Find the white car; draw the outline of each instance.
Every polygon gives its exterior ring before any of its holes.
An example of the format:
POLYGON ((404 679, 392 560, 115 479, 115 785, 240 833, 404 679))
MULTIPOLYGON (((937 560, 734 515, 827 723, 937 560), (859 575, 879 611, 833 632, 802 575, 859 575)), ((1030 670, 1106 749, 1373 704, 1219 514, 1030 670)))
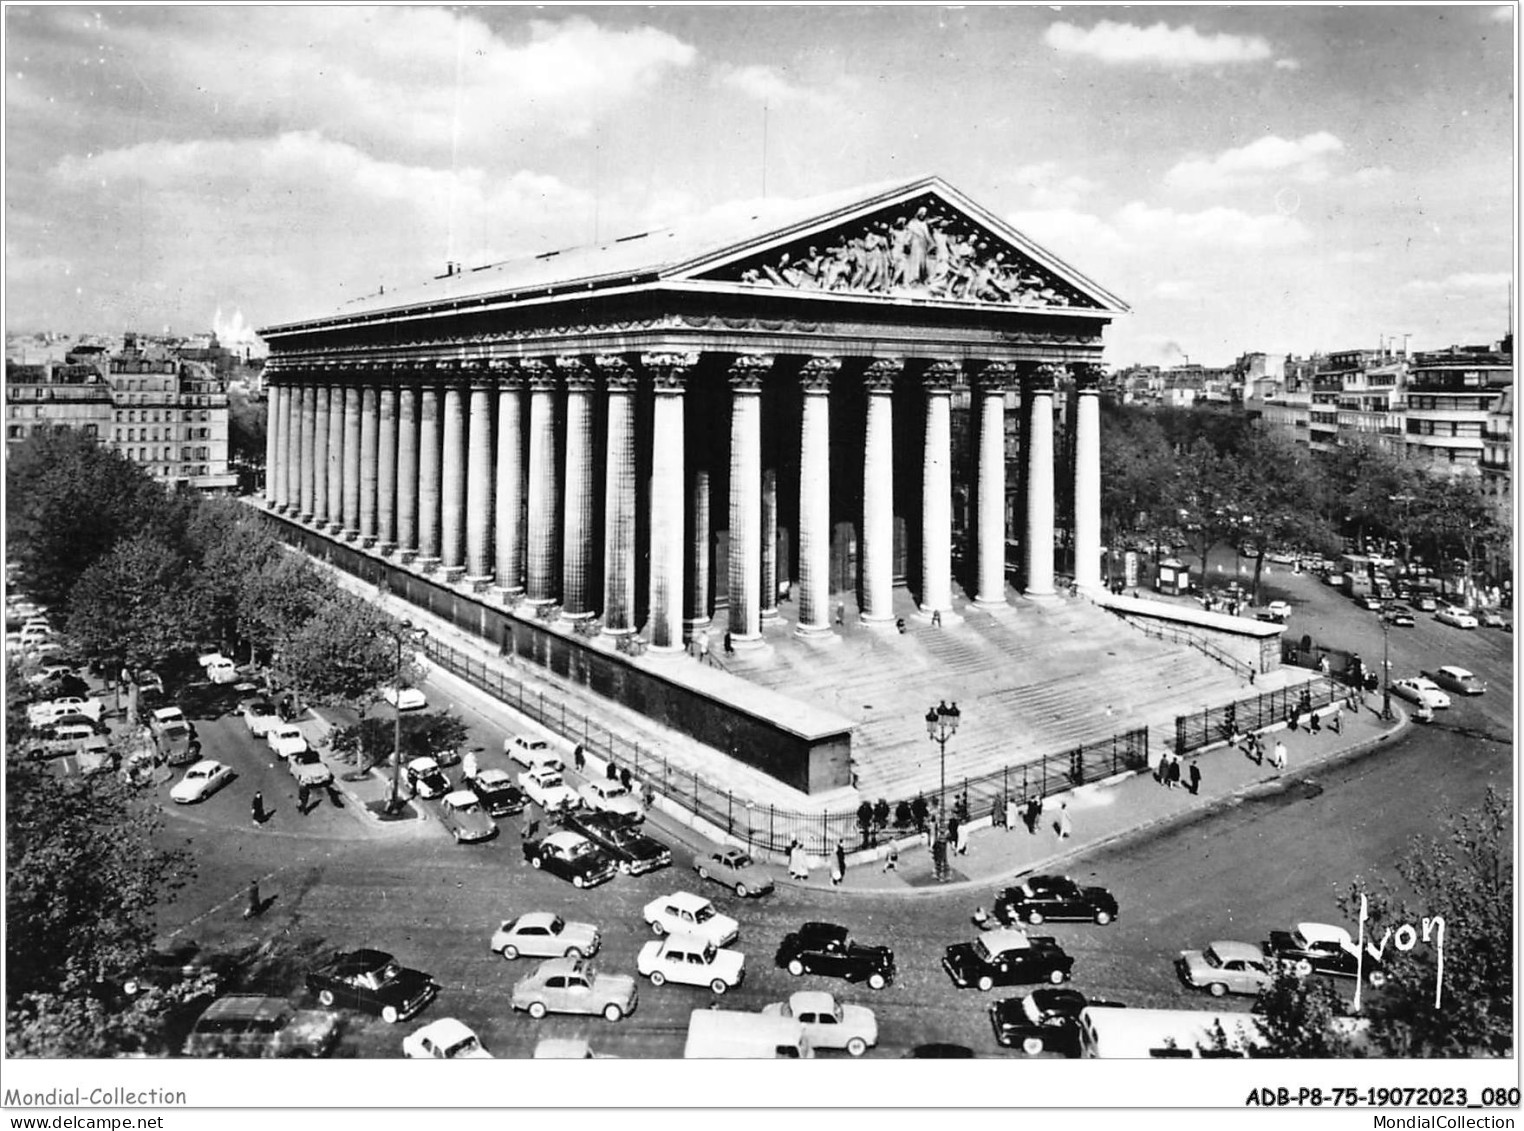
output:
POLYGON ((415 1059, 493 1059, 492 1055, 482 1045, 476 1034, 459 1020, 452 1018, 440 1018, 403 1038, 402 1047, 405 1057, 415 1059))
POLYGON ((281 720, 273 705, 269 701, 262 698, 256 698, 244 704, 240 712, 250 734, 255 737, 263 737, 267 739, 271 730, 281 725, 281 720))
POLYGON ((558 914, 547 912, 528 912, 513 920, 505 920, 493 935, 489 945, 492 951, 511 961, 521 956, 549 958, 556 957, 593 957, 601 947, 601 936, 597 927, 589 923, 565 920, 558 914))
POLYGON ((307 743, 299 727, 291 724, 285 724, 272 728, 266 735, 267 744, 278 757, 284 759, 307 748, 307 743))
POLYGON ((218 655, 204 665, 207 676, 210 682, 217 685, 227 685, 236 683, 241 678, 234 661, 218 655))
POLYGON ((744 977, 744 955, 738 951, 720 948, 705 938, 680 934, 647 942, 640 951, 637 960, 637 971, 648 978, 653 986, 660 986, 669 981, 681 984, 705 986, 718 995, 741 984, 744 977))
POLYGON ((1442 623, 1464 629, 1475 629, 1479 627, 1479 620, 1469 612, 1461 608, 1447 606, 1439 609, 1435 615, 1435 619, 1442 623))
POLYGON ((173 801, 180 804, 196 803, 204 800, 232 780, 234 773, 231 768, 217 761, 208 759, 200 761, 189 767, 181 781, 171 788, 170 795, 173 801))
POLYGON ((1291 608, 1288 602, 1281 600, 1273 600, 1267 606, 1267 613, 1274 619, 1280 623, 1285 623, 1291 614, 1291 608))
POLYGON ((548 767, 558 771, 565 769, 564 761, 550 746, 546 740, 515 734, 504 741, 504 753, 520 764, 527 768, 548 767))
POLYGON ((680 934, 696 936, 719 946, 727 946, 738 938, 739 925, 736 920, 718 912, 711 901, 691 893, 680 891, 671 895, 657 898, 646 905, 643 912, 646 921, 656 935, 680 934))
POLYGON ((566 784, 560 772, 548 766, 530 768, 520 774, 518 780, 521 791, 530 799, 548 812, 577 808, 580 802, 577 794, 566 784))
POLYGON ((188 726, 188 722, 183 713, 178 707, 171 706, 154 710, 150 722, 150 726, 156 729, 160 729, 173 725, 188 726))
POLYGON ((793 1019, 800 1022, 815 1049, 845 1049, 851 1056, 858 1057, 877 1044, 878 1030, 874 1013, 868 1008, 856 1005, 838 1003, 830 993, 818 991, 800 991, 791 995, 787 1001, 768 1005, 762 1011, 764 1015, 793 1019))
POLYGON ((583 803, 593 810, 605 812, 632 822, 644 821, 645 816, 644 808, 634 794, 619 782, 605 779, 591 779, 578 791, 583 803))
POLYGON ((30 706, 28 710, 28 721, 34 727, 40 727, 48 724, 61 717, 72 714, 84 715, 95 723, 99 723, 104 710, 104 705, 99 699, 92 697, 87 699, 76 696, 66 696, 30 706))
POLYGON ((1435 709, 1444 709, 1451 707, 1451 701, 1448 695, 1431 680, 1423 677, 1411 677, 1393 681, 1392 686, 1392 693, 1409 701, 1435 709))
POLYGON ((382 692, 384 701, 402 711, 423 709, 427 702, 425 695, 420 690, 410 687, 399 688, 387 687, 382 692))

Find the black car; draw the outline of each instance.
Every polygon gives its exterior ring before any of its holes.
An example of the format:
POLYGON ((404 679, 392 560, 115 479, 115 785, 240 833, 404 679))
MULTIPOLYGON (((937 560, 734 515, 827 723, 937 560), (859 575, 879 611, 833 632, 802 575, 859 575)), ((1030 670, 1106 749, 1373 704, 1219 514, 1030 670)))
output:
POLYGON ((668 847, 616 815, 597 811, 576 811, 562 818, 562 826, 587 838, 610 855, 621 872, 632 875, 644 874, 672 865, 672 852, 668 847))
POLYGON ((1074 1059, 1081 1055, 1080 1012, 1087 1007, 1122 1007, 1121 1003, 1088 999, 1080 992, 1065 988, 1042 988, 1020 998, 1010 998, 991 1004, 989 1013, 996 1042, 1002 1046, 1018 1048, 1030 1056, 1047 1051, 1057 1052, 1074 1059))
POLYGON ((1044 981, 1059 985, 1070 978, 1073 960, 1052 937, 1029 936, 1022 930, 999 928, 988 932, 972 942, 959 943, 947 948, 942 965, 958 988, 976 987, 986 991, 997 985, 1026 984, 1044 981))
POLYGON ((120 983, 121 994, 130 999, 152 988, 166 988, 192 982, 197 996, 216 996, 236 974, 239 964, 234 956, 204 951, 195 941, 185 941, 167 949, 151 951, 120 983))
POLYGON ((894 980, 896 972, 894 955, 889 947, 859 944, 851 938, 847 927, 831 923, 807 922, 800 929, 785 936, 775 956, 775 964, 796 976, 808 973, 840 978, 850 982, 866 982, 872 989, 883 989, 894 980))
POLYGON ((1363 975, 1368 983, 1379 988, 1386 980, 1380 956, 1368 943, 1362 964, 1354 940, 1344 928, 1326 924, 1302 922, 1293 931, 1272 931, 1268 940, 1261 945, 1267 958, 1283 963, 1301 977, 1317 974, 1353 978, 1363 975))
POLYGON ((466 784, 476 796, 485 810, 493 817, 509 816, 522 812, 526 803, 526 797, 505 771, 489 768, 465 779, 466 784))
POLYGON ((523 847, 525 858, 534 868, 543 870, 567 880, 580 889, 593 887, 613 879, 617 872, 617 866, 612 858, 585 836, 563 828, 538 841, 525 841, 523 847))
POLYGON ((337 955, 307 975, 307 985, 324 1008, 352 1008, 378 1015, 386 1023, 395 1023, 417 1015, 438 993, 440 988, 428 974, 402 967, 392 955, 372 949, 361 949, 337 955))
POLYGON ((1013 925, 1021 922, 1036 925, 1046 920, 1080 920, 1105 925, 1114 920, 1118 913, 1118 903, 1111 893, 1102 887, 1082 886, 1066 876, 1039 875, 1030 877, 1021 883, 1003 890, 996 899, 995 914, 1004 924, 1013 925))

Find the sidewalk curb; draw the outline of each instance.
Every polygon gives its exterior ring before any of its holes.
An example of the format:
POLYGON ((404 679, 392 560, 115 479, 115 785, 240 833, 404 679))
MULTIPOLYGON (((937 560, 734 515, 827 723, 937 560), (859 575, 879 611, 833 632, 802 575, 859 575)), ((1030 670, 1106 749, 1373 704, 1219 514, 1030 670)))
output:
MULTIPOLYGON (((419 806, 413 805, 417 816, 413 821, 403 822, 384 821, 371 810, 368 804, 351 788, 352 783, 346 782, 342 774, 335 772, 333 783, 351 804, 356 811, 372 824, 379 826, 397 825, 399 831, 413 828, 415 825, 427 825, 430 820, 429 814, 419 806)), ((331 731, 337 726, 315 707, 309 707, 307 712, 331 731)))

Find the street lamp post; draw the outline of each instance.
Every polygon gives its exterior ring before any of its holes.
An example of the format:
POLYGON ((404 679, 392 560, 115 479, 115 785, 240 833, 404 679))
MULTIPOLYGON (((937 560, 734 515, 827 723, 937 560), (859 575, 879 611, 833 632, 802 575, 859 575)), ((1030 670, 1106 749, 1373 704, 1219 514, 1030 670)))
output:
POLYGON ((945 760, 947 743, 957 731, 961 715, 956 703, 949 707, 945 700, 928 709, 925 718, 929 738, 940 746, 940 771, 938 816, 940 826, 945 828, 945 760))
POLYGON ((401 701, 404 641, 411 640, 415 642, 427 636, 426 630, 416 628, 409 622, 404 621, 394 628, 380 628, 378 632, 391 638, 395 646, 395 658, 393 676, 393 689, 394 723, 391 791, 387 807, 388 812, 396 812, 401 806, 401 701))
POLYGON ((1391 702, 1391 669, 1389 655, 1389 624, 1383 617, 1382 621, 1383 641, 1383 696, 1382 719, 1390 722, 1394 717, 1391 702))

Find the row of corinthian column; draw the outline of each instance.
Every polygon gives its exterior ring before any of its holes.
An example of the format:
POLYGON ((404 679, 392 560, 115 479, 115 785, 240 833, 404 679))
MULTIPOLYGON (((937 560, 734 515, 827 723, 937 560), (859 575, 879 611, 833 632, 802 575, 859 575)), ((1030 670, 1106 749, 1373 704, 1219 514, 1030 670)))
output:
MULTIPOLYGON (((695 473, 691 501, 684 449, 684 395, 700 357, 694 353, 301 369, 277 362, 270 368, 265 501, 274 510, 482 590, 496 584, 506 599, 559 608, 568 621, 602 620, 603 632, 617 636, 637 631, 636 385, 642 372, 652 389, 648 621, 644 627, 652 649, 683 647, 685 596, 699 614, 688 627, 707 621, 709 501, 707 473, 695 473), (594 422, 600 388, 605 401, 604 479, 595 484, 594 422), (557 453, 557 391, 564 391, 563 452, 557 453), (603 497, 603 530, 593 529, 598 490, 603 497), (697 535, 685 541, 685 517, 691 504, 697 535), (602 594, 591 592, 601 547, 602 594)), ((760 641, 763 624, 776 615, 776 478, 763 467, 762 386, 774 359, 744 354, 731 361, 728 631, 737 647, 760 641)), ((830 636, 830 390, 841 360, 814 356, 799 369, 798 635, 808 638, 830 636)), ((866 412, 863 460, 861 620, 870 624, 893 623, 894 457, 893 391, 905 362, 876 358, 863 371, 866 412)), ((952 608, 952 485, 951 404, 960 366, 933 360, 920 373, 925 402, 922 462, 922 611, 928 615, 952 608)), ((974 601, 985 608, 1005 604, 1005 393, 1016 376, 1016 366, 996 362, 977 370, 974 417, 978 432, 978 530, 974 601)), ((1053 368, 1030 367, 1022 396, 1030 415, 1027 461, 1026 593, 1039 596, 1053 593, 1053 368)), ((1075 519, 1076 582, 1083 587, 1100 586, 1099 410, 1093 383, 1081 388, 1076 420, 1075 519)))

